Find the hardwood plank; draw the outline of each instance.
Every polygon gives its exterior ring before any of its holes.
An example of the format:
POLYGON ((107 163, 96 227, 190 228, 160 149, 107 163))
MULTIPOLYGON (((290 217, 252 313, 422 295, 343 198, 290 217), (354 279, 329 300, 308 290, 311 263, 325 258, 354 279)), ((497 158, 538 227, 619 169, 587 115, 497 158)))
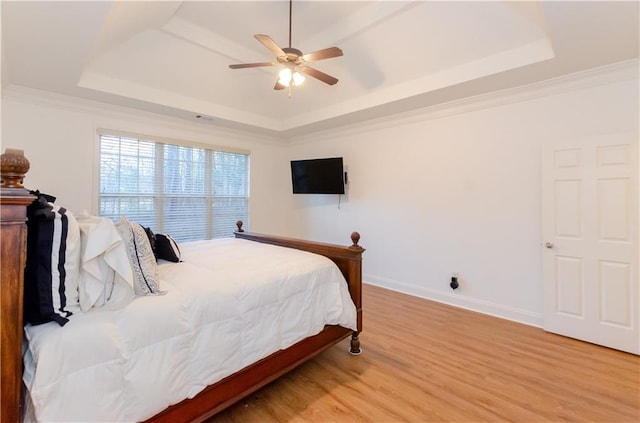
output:
POLYGON ((640 422, 640 357, 633 355, 545 332, 541 329, 386 290, 365 284, 363 291, 364 330, 361 336, 363 355, 355 357, 347 354, 349 342, 343 341, 312 360, 211 419, 209 423, 236 422, 482 422, 512 421, 525 422, 640 422))

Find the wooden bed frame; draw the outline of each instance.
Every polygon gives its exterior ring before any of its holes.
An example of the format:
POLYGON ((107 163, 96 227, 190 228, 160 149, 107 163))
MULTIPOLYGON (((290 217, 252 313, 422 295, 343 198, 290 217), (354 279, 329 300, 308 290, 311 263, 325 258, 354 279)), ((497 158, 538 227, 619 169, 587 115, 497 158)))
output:
MULTIPOLYGON (((351 236, 353 244, 347 247, 245 232, 241 221, 234 235, 239 238, 313 252, 327 257, 336 263, 348 282, 350 294, 357 308, 357 332, 338 326, 327 326, 317 335, 307 338, 288 348, 277 352, 208 387, 192 399, 185 400, 166 409, 148 420, 148 422, 201 422, 221 411, 328 348, 351 335, 350 353, 356 355, 361 352, 358 335, 362 329, 362 277, 361 268, 363 248, 358 245, 360 235, 355 231, 351 236)), ((23 282, 26 247, 26 208, 34 199, 22 185, 23 178, 29 168, 29 163, 20 150, 8 150, 1 158, 0 208, 1 216, 0 251, 1 278, 0 285, 0 342, 1 365, 0 400, 0 421, 4 423, 20 422, 22 417, 22 358, 23 324, 22 320, 23 282)))

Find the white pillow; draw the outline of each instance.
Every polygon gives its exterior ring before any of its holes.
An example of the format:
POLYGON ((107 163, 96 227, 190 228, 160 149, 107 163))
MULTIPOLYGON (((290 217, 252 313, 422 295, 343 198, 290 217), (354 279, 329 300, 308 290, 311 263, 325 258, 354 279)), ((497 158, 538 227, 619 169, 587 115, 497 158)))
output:
POLYGON ((107 218, 95 216, 78 216, 77 219, 80 230, 81 242, 81 259, 79 283, 79 300, 82 311, 87 311, 92 308, 117 309, 124 307, 135 297, 133 278, 125 244, 115 227, 113 221, 107 218))
POLYGON ((160 289, 156 260, 148 237, 143 227, 139 224, 134 222, 130 222, 123 216, 115 225, 118 232, 124 241, 127 249, 127 253, 133 275, 134 288, 136 295, 156 295, 164 293, 160 289))
POLYGON ((81 240, 79 226, 75 217, 68 209, 65 214, 67 215, 68 227, 66 242, 66 262, 65 266, 66 272, 65 288, 66 306, 68 310, 73 312, 80 310, 79 301, 79 277, 81 258, 81 240))

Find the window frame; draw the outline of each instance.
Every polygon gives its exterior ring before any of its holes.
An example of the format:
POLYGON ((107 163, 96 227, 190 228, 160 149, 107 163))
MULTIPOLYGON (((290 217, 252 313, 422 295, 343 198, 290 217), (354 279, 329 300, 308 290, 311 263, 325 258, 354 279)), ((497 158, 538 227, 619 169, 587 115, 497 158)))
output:
MULTIPOLYGON (((246 174, 244 178, 246 195, 237 197, 245 200, 245 206, 243 220, 245 229, 249 224, 250 196, 251 154, 250 150, 213 144, 201 143, 171 138, 100 128, 96 130, 95 169, 95 182, 94 211, 97 216, 101 214, 101 201, 103 196, 101 190, 102 152, 101 145, 103 136, 136 139, 134 140, 153 142, 157 151, 159 144, 166 144, 174 146, 208 150, 206 155, 205 174, 210 176, 205 179, 206 192, 204 195, 206 203, 206 225, 205 233, 198 240, 226 237, 232 237, 235 225, 229 229, 229 234, 214 236, 215 231, 213 211, 213 205, 217 199, 231 198, 227 195, 215 195, 213 188, 213 157, 216 152, 223 153, 240 154, 246 156, 246 174)), ((159 194, 155 193, 151 195, 155 200, 154 208, 155 218, 159 224, 163 221, 165 213, 163 203, 172 193, 163 191, 159 194)), ((156 154, 155 177, 155 187, 162 186, 162 182, 157 179, 163 177, 164 172, 159 170, 165 167, 157 165, 164 162, 164 158, 156 154)), ((160 229, 150 228, 156 232, 168 233, 162 230, 162 225, 160 229)), ((168 231, 170 235, 180 237, 179 234, 173 234, 168 231)), ((186 198, 194 198, 198 195, 194 195, 186 198)), ((113 216, 107 216, 114 219, 118 219, 113 216)), ((197 240, 192 238, 188 240, 197 240)))

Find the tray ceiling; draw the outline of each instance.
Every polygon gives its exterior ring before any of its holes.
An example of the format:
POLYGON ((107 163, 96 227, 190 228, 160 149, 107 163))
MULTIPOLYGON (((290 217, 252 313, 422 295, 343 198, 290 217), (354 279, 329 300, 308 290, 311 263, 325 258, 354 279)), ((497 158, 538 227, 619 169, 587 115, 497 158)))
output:
POLYGON ((290 92, 273 90, 278 67, 230 70, 229 63, 273 61, 272 53, 252 37, 259 33, 270 35, 282 48, 288 46, 288 1, 88 2, 2 2, 3 85, 17 85, 192 119, 198 114, 207 117, 211 123, 286 137, 336 125, 530 83, 620 61, 638 58, 638 2, 396 1, 293 1, 292 46, 306 53, 334 45, 344 50, 344 56, 312 63, 314 67, 340 79, 334 87, 310 78, 290 92))

